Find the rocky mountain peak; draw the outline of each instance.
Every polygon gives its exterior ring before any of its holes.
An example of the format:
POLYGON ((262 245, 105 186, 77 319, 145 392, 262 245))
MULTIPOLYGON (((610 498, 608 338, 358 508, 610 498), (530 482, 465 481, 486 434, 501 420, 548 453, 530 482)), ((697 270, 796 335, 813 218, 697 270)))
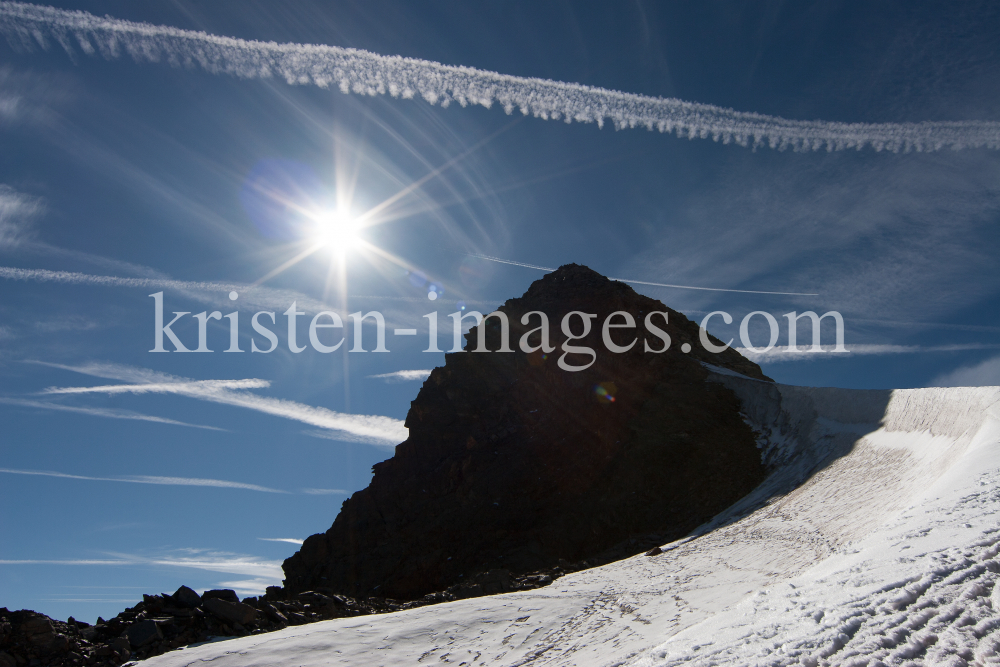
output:
POLYGON ((490 572, 521 574, 572 563, 592 565, 631 555, 681 537, 750 491, 765 475, 752 431, 741 419, 738 399, 722 385, 708 381, 702 361, 766 381, 758 366, 731 349, 715 355, 701 346, 698 325, 660 303, 583 266, 570 263, 534 282, 524 295, 500 306, 509 332, 505 346, 503 317, 493 315, 482 326, 485 351, 479 353, 479 329, 468 332, 464 352, 447 354, 445 365, 434 370, 412 403, 406 422, 410 433, 391 458, 374 466, 372 483, 346 501, 328 532, 312 536, 284 565, 286 589, 414 599, 490 572), (543 344, 539 311, 548 317, 549 348, 535 349, 543 344))

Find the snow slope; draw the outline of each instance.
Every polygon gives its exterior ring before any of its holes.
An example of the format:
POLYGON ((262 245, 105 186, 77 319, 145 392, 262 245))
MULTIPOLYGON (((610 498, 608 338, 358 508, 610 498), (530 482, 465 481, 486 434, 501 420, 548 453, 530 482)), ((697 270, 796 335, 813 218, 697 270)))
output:
POLYGON ((945 388, 883 391, 801 388, 755 381, 722 371, 710 377, 740 394, 747 422, 760 432, 759 445, 771 475, 755 492, 656 557, 639 556, 562 578, 547 588, 432 606, 392 614, 335 620, 176 651, 147 661, 150 666, 225 665, 635 665, 841 665, 1000 664, 1000 536, 1000 388, 945 388))

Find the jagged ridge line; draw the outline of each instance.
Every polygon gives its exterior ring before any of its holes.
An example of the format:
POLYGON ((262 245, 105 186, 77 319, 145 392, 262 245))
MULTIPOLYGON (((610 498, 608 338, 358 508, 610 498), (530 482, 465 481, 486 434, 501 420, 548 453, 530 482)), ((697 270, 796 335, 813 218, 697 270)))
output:
POLYGON ((516 109, 539 118, 602 124, 609 119, 617 129, 640 127, 690 138, 711 138, 716 141, 799 151, 872 147, 876 150, 933 151, 945 148, 1000 148, 1000 123, 989 121, 961 121, 875 124, 793 120, 668 98, 657 98, 577 84, 514 76, 398 56, 384 56, 361 50, 324 45, 264 42, 213 35, 203 32, 95 16, 88 13, 13 2, 0 2, 0 28, 13 46, 48 48, 46 34, 75 57, 71 34, 82 52, 117 59, 123 50, 137 62, 161 62, 246 78, 282 77, 290 84, 314 84, 325 89, 333 85, 347 93, 413 98, 418 95, 431 104, 478 104, 488 108, 498 102, 509 115, 516 109))

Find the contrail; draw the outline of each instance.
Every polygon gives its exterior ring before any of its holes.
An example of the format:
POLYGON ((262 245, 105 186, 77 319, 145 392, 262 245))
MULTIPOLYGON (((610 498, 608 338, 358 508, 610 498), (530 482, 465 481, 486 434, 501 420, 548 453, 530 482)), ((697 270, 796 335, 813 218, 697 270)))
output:
POLYGON ((431 375, 432 370, 402 370, 388 373, 366 376, 371 379, 381 379, 390 384, 394 384, 411 381, 422 381, 427 379, 431 375))
MULTIPOLYGON (((298 293, 259 287, 241 283, 197 282, 165 279, 129 278, 37 269, 25 269, 0 266, 0 279, 77 284, 88 284, 100 286, 139 288, 193 290, 222 293, 237 290, 240 294, 258 292, 263 298, 273 301, 284 295, 288 301, 296 299, 305 306, 320 310, 328 307, 298 293)), ((613 277, 609 279, 622 282, 672 288, 704 291, 795 296, 819 296, 815 293, 802 293, 716 288, 652 282, 613 277)), ((549 272, 555 271, 555 268, 538 266, 479 254, 469 254, 468 256, 494 262, 549 272)), ((386 299, 424 302, 424 297, 389 297, 351 295, 353 299, 386 299)), ((495 303, 492 301, 468 301, 469 303, 495 303)), ((241 305, 248 305, 245 299, 241 305)), ((253 301, 254 306, 259 302, 253 301)))
POLYGON ((906 123, 852 123, 794 120, 669 98, 650 97, 577 84, 507 75, 471 68, 331 46, 243 40, 165 26, 98 17, 84 11, 70 11, 16 2, 0 2, 0 29, 14 48, 30 49, 58 44, 74 59, 78 51, 111 59, 127 55, 137 62, 161 62, 249 79, 279 77, 292 84, 339 88, 342 92, 374 96, 386 94, 407 99, 420 97, 432 104, 476 104, 489 108, 496 104, 510 114, 517 110, 526 116, 570 122, 612 123, 618 129, 641 127, 688 138, 706 138, 746 146, 805 151, 872 147, 877 151, 934 151, 943 149, 1000 148, 1000 123, 988 121, 961 121, 906 123))
POLYGON ((106 363, 92 363, 76 366, 35 361, 34 363, 101 378, 118 380, 129 384, 88 387, 51 387, 41 392, 47 395, 101 393, 105 394, 128 393, 160 393, 173 394, 210 402, 244 408, 300 422, 329 431, 333 439, 382 446, 393 446, 407 439, 408 431, 403 421, 383 416, 342 413, 289 400, 259 396, 239 389, 268 386, 265 380, 195 381, 146 369, 106 363))
POLYGON ((0 278, 12 280, 82 284, 115 287, 163 289, 194 289, 224 293, 230 291, 248 291, 255 288, 247 284, 237 283, 198 282, 152 278, 130 278, 114 276, 105 276, 63 271, 55 271, 40 269, 25 269, 10 267, 0 267, 0 278))
POLYGON ((735 349, 746 358, 757 363, 774 363, 792 361, 812 361, 824 358, 834 358, 838 355, 860 355, 921 354, 936 352, 955 352, 973 350, 997 349, 1000 345, 992 344, 971 343, 969 344, 954 344, 931 346, 880 344, 867 344, 851 345, 847 347, 846 353, 836 353, 836 346, 823 345, 816 349, 809 346, 801 346, 792 351, 785 346, 777 346, 768 350, 753 350, 741 347, 735 349))
POLYGON ((140 394, 149 393, 175 393, 185 395, 204 391, 261 388, 266 388, 270 386, 270 381, 255 379, 245 380, 213 380, 176 382, 107 385, 92 387, 50 387, 43 390, 40 394, 68 394, 101 393, 111 395, 122 393, 140 394))
POLYGON ((347 495, 349 492, 343 489, 333 489, 311 488, 303 488, 300 492, 311 495, 347 495))
POLYGON ((0 404, 14 405, 24 407, 48 410, 62 411, 116 419, 145 421, 173 425, 177 425, 216 431, 226 431, 226 429, 211 426, 195 424, 120 409, 91 407, 80 407, 42 401, 0 397, 0 404))
POLYGON ((41 476, 90 481, 103 481, 160 485, 214 487, 250 490, 263 492, 284 494, 289 492, 258 485, 222 480, 199 478, 190 478, 138 475, 107 477, 97 477, 80 475, 51 471, 26 470, 18 469, 0 468, 0 473, 35 476, 41 476))
POLYGON ((305 541, 301 539, 291 538, 256 538, 262 541, 292 543, 290 544, 302 545, 305 541))
MULTIPOLYGON (((186 567, 208 571, 255 576, 265 576, 272 580, 280 582, 283 575, 280 561, 272 561, 260 560, 255 557, 223 552, 209 552, 197 557, 174 557, 166 556, 157 558, 128 554, 117 554, 112 552, 107 554, 113 559, 18 559, 0 560, 0 565, 24 565, 37 564, 70 565, 113 566, 155 565, 173 567, 186 567)), ((198 552, 202 550, 182 549, 182 553, 198 552)))
MULTIPOLYGON (((744 290, 724 288, 716 288, 660 283, 613 277, 609 277, 610 280, 628 283, 671 288, 705 291, 735 293, 778 295, 801 296, 820 296, 815 293, 778 292, 772 291, 744 290)), ((469 254, 468 256, 504 264, 549 272, 557 271, 555 268, 545 267, 476 254, 469 254)))
POLYGON ((264 287, 243 283, 236 283, 174 280, 165 278, 132 278, 40 269, 28 269, 0 266, 0 279, 19 281, 46 282, 157 290, 170 289, 179 291, 194 299, 218 306, 219 302, 245 310, 269 309, 279 306, 283 308, 294 301, 299 305, 314 312, 335 309, 329 305, 301 293, 290 290, 264 287), (231 303, 225 295, 233 291, 237 292, 239 300, 231 303))
POLYGON ((552 268, 529 264, 483 255, 470 253, 468 256, 498 263, 508 264, 509 265, 551 272, 557 270, 552 268))
MULTIPOLYGON (((321 302, 301 293, 289 290, 264 287, 246 283, 184 281, 164 278, 133 278, 41 269, 28 269, 0 266, 0 279, 28 282, 46 282, 143 289, 170 289, 200 293, 191 296, 219 295, 217 300, 228 303, 222 296, 236 290, 240 297, 233 307, 242 307, 247 309, 285 307, 293 301, 312 311, 335 310, 333 306, 321 302)), ((349 295, 350 299, 372 299, 426 303, 427 297, 364 295, 349 295)), ((505 299, 487 300, 466 299, 469 305, 502 303, 505 299)))

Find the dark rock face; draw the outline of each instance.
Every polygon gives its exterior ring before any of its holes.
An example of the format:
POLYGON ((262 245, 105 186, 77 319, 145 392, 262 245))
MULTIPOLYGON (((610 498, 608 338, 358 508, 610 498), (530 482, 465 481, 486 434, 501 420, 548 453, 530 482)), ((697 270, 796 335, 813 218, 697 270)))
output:
MULTIPOLYGON (((532 284, 527 293, 499 308, 509 318, 511 352, 476 353, 477 331, 468 333, 465 352, 446 355, 446 366, 433 370, 408 412, 409 439, 397 446, 394 457, 375 466, 372 483, 346 501, 330 530, 311 537, 284 565, 287 591, 324 590, 356 596, 379 595, 411 600, 477 577, 500 591, 505 577, 583 561, 591 565, 633 555, 682 536, 752 490, 765 476, 752 432, 740 417, 737 397, 718 383, 707 383, 703 361, 767 381, 758 367, 731 349, 715 355, 702 348, 697 324, 660 303, 579 265, 567 265, 532 284), (596 314, 589 336, 572 344, 593 348, 598 358, 587 370, 571 373, 556 367, 566 337, 560 327, 563 315, 573 310, 596 314), (522 326, 523 314, 538 310, 547 313, 554 352, 525 354, 517 346, 522 335, 539 326, 538 315, 522 326), (610 329, 611 341, 622 347, 639 338, 628 352, 612 354, 602 340, 602 324, 616 310, 632 314, 636 329, 610 329), (643 324, 650 311, 668 312, 668 324, 657 314, 651 321, 670 335, 671 345, 664 353, 645 351, 644 341, 655 351, 664 346, 643 324)), ((500 350, 501 328, 495 317, 486 321, 486 347, 500 350)), ((575 365, 587 364, 587 354, 572 354, 566 360, 575 365)), ((579 334, 583 324, 575 316, 570 329, 579 334)), ((528 341, 537 346, 541 336, 536 333, 528 341)))

